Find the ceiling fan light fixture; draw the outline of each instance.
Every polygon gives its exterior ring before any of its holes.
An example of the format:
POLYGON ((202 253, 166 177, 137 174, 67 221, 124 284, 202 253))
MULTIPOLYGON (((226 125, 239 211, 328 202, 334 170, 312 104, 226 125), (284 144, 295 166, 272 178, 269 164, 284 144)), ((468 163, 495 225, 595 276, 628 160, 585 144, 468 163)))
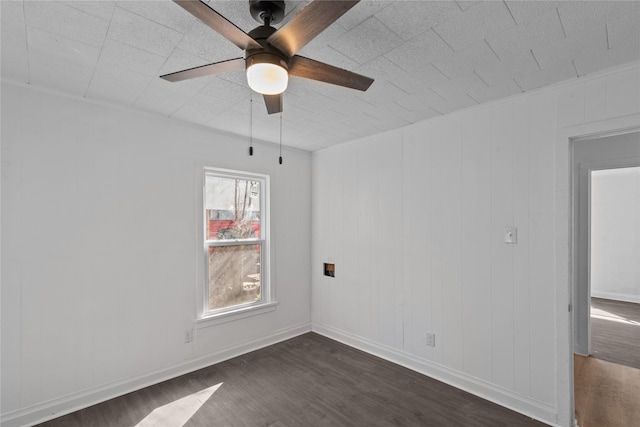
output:
POLYGON ((357 4, 361 0, 309 0, 305 6, 277 30, 271 25, 281 21, 285 15, 285 0, 249 0, 251 14, 261 25, 246 33, 206 3, 210 0, 174 0, 178 5, 239 48, 244 52, 244 59, 239 57, 190 68, 159 76, 164 80, 174 82, 226 72, 240 70, 244 66, 249 87, 254 91, 262 94, 268 114, 282 113, 283 107, 283 93, 288 87, 289 74, 298 77, 362 91, 366 91, 374 80, 370 78, 318 61, 298 55, 297 52, 357 4))
POLYGON ((278 95, 285 91, 288 85, 288 72, 285 61, 280 58, 276 55, 267 53, 260 53, 247 58, 246 63, 246 69, 247 81, 251 89, 263 95, 278 95))

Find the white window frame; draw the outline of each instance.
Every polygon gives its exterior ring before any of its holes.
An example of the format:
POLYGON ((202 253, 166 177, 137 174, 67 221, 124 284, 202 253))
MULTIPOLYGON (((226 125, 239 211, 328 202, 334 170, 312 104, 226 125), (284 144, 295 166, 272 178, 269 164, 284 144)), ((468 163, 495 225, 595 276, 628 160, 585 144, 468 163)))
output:
POLYGON ((203 273, 199 286, 199 307, 197 319, 198 328, 211 326, 272 311, 276 308, 275 294, 270 277, 270 180, 268 175, 205 166, 202 174, 201 197, 201 225, 199 229, 199 240, 202 244, 201 249, 202 269, 198 268, 203 273), (206 232, 206 223, 208 219, 205 202, 206 192, 206 176, 215 176, 230 179, 238 179, 260 181, 260 237, 255 239, 239 239, 231 241, 216 242, 207 240, 206 232), (248 244, 260 244, 260 286, 261 300, 213 310, 209 310, 209 267, 208 250, 210 246, 222 246, 248 244))

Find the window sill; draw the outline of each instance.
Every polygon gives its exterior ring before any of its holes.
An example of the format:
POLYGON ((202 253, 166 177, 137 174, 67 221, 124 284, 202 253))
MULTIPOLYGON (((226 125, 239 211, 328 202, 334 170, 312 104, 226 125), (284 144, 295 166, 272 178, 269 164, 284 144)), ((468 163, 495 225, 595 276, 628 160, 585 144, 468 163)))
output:
POLYGON ((278 303, 277 301, 273 301, 267 303, 246 307, 231 311, 207 316, 201 318, 196 321, 196 329, 201 329, 249 317, 274 311, 278 303))

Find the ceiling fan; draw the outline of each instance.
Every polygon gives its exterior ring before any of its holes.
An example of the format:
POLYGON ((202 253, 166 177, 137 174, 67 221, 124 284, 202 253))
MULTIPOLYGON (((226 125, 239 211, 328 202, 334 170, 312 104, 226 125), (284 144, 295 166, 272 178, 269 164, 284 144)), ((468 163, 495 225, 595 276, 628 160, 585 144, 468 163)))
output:
POLYGON ((249 0, 250 12, 253 18, 261 24, 247 34, 201 0, 173 0, 180 6, 244 51, 244 56, 184 70, 160 76, 167 81, 175 82, 229 71, 245 69, 249 86, 255 91, 262 94, 269 114, 283 112, 283 92, 287 89, 289 75, 305 78, 363 91, 367 90, 374 80, 370 78, 321 62, 301 56, 296 54, 300 49, 359 2, 359 0, 312 0, 287 23, 278 30, 270 25, 283 21, 286 3, 282 0, 249 0))

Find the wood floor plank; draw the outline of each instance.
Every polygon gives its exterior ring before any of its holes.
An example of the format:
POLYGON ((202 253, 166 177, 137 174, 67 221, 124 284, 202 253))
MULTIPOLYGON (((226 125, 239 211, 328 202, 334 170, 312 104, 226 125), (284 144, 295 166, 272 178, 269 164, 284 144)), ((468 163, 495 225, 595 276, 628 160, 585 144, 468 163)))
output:
MULTIPOLYGON (((292 339, 120 397, 42 424, 43 427, 64 426, 123 426, 132 427, 153 413, 156 417, 160 411, 185 402, 198 391, 223 383, 183 425, 187 427, 214 426, 232 427, 371 426, 497 427, 544 426, 542 423, 415 372, 314 333, 309 333, 292 339)), ((170 415, 179 416, 182 409, 178 408, 170 415)))
POLYGON ((591 356, 616 363, 622 364, 640 369, 640 304, 596 298, 591 298, 591 356))

